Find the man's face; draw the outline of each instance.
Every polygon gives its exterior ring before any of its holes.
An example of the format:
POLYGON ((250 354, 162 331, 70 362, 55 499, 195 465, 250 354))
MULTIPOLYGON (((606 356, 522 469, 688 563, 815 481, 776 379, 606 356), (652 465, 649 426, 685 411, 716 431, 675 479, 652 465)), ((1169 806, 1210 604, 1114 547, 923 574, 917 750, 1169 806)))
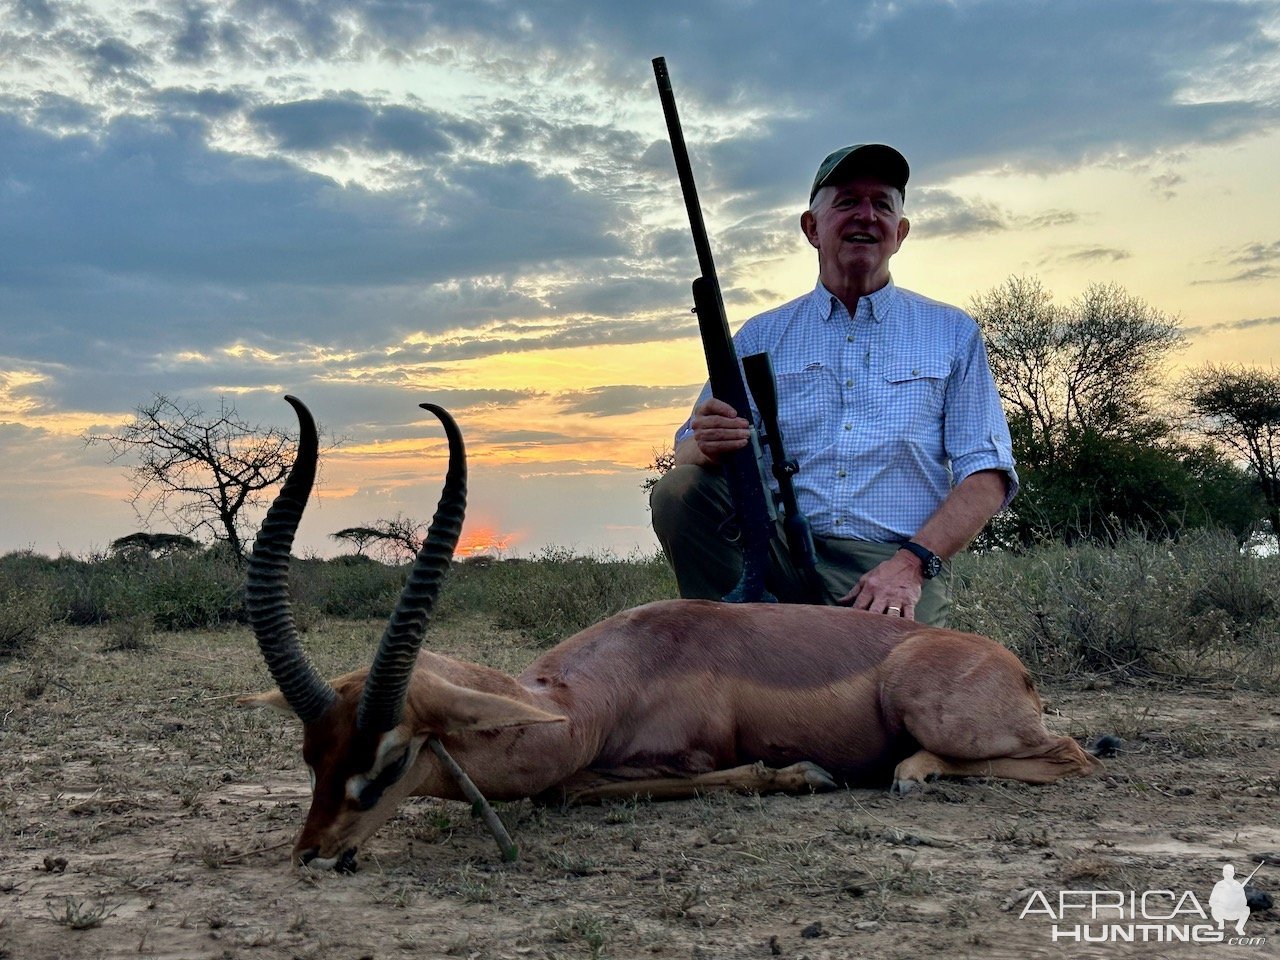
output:
POLYGON ((810 243, 819 253, 820 275, 825 285, 836 293, 836 286, 852 285, 870 293, 889 281, 889 260, 899 249, 909 230, 909 222, 902 214, 902 197, 898 190, 874 177, 864 176, 822 188, 812 209, 802 215, 802 227, 810 243))

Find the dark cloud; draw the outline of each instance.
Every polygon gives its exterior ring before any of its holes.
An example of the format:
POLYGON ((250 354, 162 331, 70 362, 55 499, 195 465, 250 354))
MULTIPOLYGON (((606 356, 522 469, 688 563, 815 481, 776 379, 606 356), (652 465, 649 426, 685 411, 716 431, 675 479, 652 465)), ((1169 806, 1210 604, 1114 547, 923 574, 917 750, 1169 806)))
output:
POLYGON ((924 189, 912 201, 908 210, 913 232, 924 238, 965 236, 1003 231, 1011 227, 1010 215, 990 202, 979 199, 968 199, 948 191, 936 189, 924 189))
POLYGON ((184 3, 180 11, 181 25, 173 38, 172 47, 175 61, 189 63, 199 63, 206 62, 216 49, 217 37, 217 29, 210 7, 200 3, 184 3))
POLYGON ((1280 316, 1269 316, 1271 317, 1252 318, 1205 325, 1185 326, 1181 329, 1188 336, 1198 336, 1210 333, 1232 332, 1265 327, 1280 327, 1280 316))
POLYGON ((907 206, 907 212, 911 221, 913 234, 926 238, 954 237, 999 232, 1012 229, 1025 230, 1039 230, 1078 222, 1078 215, 1070 211, 1052 210, 1032 215, 1016 215, 987 200, 961 196, 951 191, 935 188, 923 188, 907 206))
POLYGON ((16 0, 14 7, 19 19, 32 24, 42 30, 48 30, 55 25, 57 18, 56 9, 44 0, 16 0))
POLYGON ((1132 255, 1129 251, 1117 248, 1098 246, 1091 246, 1070 251, 1062 255, 1061 259, 1066 261, 1087 263, 1100 262, 1114 262, 1127 259, 1132 255))
POLYGON ((1280 241, 1249 243, 1226 259, 1226 264, 1245 268, 1228 276, 1192 281, 1194 285, 1215 284, 1247 283, 1270 279, 1280 276, 1280 241))
POLYGON ((614 321, 583 318, 556 326, 532 336, 504 338, 485 336, 465 336, 404 348, 394 352, 391 357, 398 362, 442 362, 521 352, 589 346, 649 343, 682 338, 697 335, 696 319, 663 317, 655 319, 627 318, 614 321))
POLYGON ((1173 172, 1167 172, 1162 174, 1152 175, 1151 180, 1152 188, 1160 195, 1166 199, 1170 199, 1176 196, 1176 188, 1185 182, 1185 178, 1180 174, 1173 172))
POLYGON ((504 431, 484 430, 476 432, 481 440, 489 447, 509 450, 533 447, 574 445, 583 443, 608 439, 604 437, 584 437, 580 435, 563 433, 553 431, 517 430, 504 431))
POLYGON ((1216 284, 1247 283, 1276 278, 1280 273, 1275 266, 1261 265, 1248 269, 1239 271, 1229 276, 1213 279, 1191 281, 1193 285, 1216 284))
POLYGON ((1275 241, 1268 243, 1250 243, 1228 262, 1233 264, 1244 265, 1264 265, 1273 266, 1280 262, 1280 241, 1275 241))
POLYGON ((80 49, 79 55, 88 75, 96 82, 118 80, 130 86, 142 87, 146 85, 145 70, 152 65, 151 58, 142 50, 119 38, 109 37, 95 42, 91 41, 80 49))
MULTIPOLYGON (((0 7, 0 55, 9 70, 0 93, 0 353, 48 375, 25 394, 47 410, 127 410, 154 389, 206 398, 228 390, 259 419, 288 420, 279 392, 298 391, 339 431, 384 440, 420 430, 419 400, 439 398, 463 411, 543 400, 533 391, 431 391, 445 362, 511 352, 694 337, 688 283, 696 271, 648 61, 667 55, 729 304, 755 296, 780 302, 798 291, 748 290, 750 268, 803 246, 795 224, 818 160, 836 145, 874 139, 898 144, 913 163, 908 211, 921 238, 1047 229, 1078 219, 1071 210, 1015 211, 935 186, 965 174, 1046 172, 1107 163, 1140 173, 1166 195, 1178 189, 1180 148, 1263 136, 1276 127, 1274 3, 1085 0, 1072 4, 930 0, 798 7, 751 0, 662 0, 641 4, 370 0, 169 0, 123 14, 99 5, 16 0, 0 7), (425 77, 412 96, 393 87, 425 77)), ((613 386, 564 397, 563 409, 608 416, 665 399, 650 388, 613 386)), ((1223 255, 1209 267, 1237 283, 1276 275, 1277 245, 1257 242, 1223 255)), ((1058 250, 1059 256, 1106 260, 1126 252, 1104 246, 1058 250)), ((582 438, 523 434, 503 437, 509 443, 575 443, 582 438)))
POLYGON ((40 127, 56 131, 83 129, 96 121, 96 113, 84 103, 71 97, 53 92, 43 92, 32 105, 31 112, 36 123, 40 127))
POLYGON ((247 102, 247 97, 244 93, 234 90, 220 90, 212 88, 193 89, 189 88, 167 88, 156 91, 152 96, 152 101, 164 114, 194 114, 211 119, 218 119, 226 117, 244 108, 247 102))
POLYGON ((14 446, 44 439, 47 435, 47 430, 37 427, 32 427, 14 422, 0 421, 0 443, 4 444, 8 450, 12 450, 14 446))
POLYGON ((624 248, 601 228, 627 222, 628 214, 607 199, 579 190, 563 176, 543 175, 527 163, 460 162, 447 170, 448 177, 389 192, 341 185, 284 161, 243 157, 207 147, 201 124, 175 121, 164 124, 124 118, 109 125, 100 137, 52 135, 0 115, 0 163, 6 215, 0 219, 0 313, 47 318, 56 325, 79 324, 89 317, 123 341, 144 337, 150 346, 233 338, 237 329, 290 330, 329 339, 338 330, 358 330, 400 286, 426 287, 485 274, 499 266, 508 275, 619 254, 624 248))
POLYGON ((250 111, 250 119, 262 126, 284 149, 298 151, 325 151, 342 148, 381 153, 395 153, 421 161, 449 152, 454 147, 456 134, 471 142, 479 140, 483 131, 479 125, 433 111, 393 105, 381 106, 355 94, 350 93, 326 98, 265 105, 250 111))
POLYGON ((702 384, 683 386, 658 386, 614 385, 597 387, 586 390, 564 392, 556 395, 554 402, 566 412, 602 416, 616 416, 657 409, 664 410, 675 407, 688 408, 699 393, 702 384))
POLYGON ((1073 224, 1079 222, 1080 218, 1079 214, 1066 210, 1050 210, 1043 213, 1021 219, 1021 225, 1029 229, 1042 229, 1073 224))

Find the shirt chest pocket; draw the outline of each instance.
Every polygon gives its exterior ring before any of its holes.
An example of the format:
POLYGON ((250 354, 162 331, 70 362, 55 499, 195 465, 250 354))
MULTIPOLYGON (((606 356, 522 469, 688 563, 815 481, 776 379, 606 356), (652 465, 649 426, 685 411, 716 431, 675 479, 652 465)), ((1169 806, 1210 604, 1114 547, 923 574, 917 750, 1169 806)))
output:
POLYGON ((779 424, 788 456, 797 458, 801 462, 831 443, 839 408, 839 390, 834 373, 824 368, 783 373, 776 374, 779 417, 779 424))
POLYGON ((883 376, 885 383, 885 402, 883 412, 888 425, 916 436, 937 434, 941 430, 945 389, 951 366, 947 358, 905 358, 887 363, 883 376))

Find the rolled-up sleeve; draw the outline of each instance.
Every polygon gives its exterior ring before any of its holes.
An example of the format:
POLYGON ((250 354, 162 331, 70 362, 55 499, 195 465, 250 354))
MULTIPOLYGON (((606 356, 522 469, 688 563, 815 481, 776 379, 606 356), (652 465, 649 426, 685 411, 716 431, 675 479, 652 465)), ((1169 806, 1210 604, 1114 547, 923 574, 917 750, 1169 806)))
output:
POLYGON ((952 484, 957 485, 973 473, 984 470, 1000 470, 1006 473, 1009 483, 1002 509, 1013 499, 1019 488, 1009 429, 990 367, 981 333, 976 324, 972 324, 957 347, 956 366, 948 382, 944 410, 944 444, 951 463, 952 484))

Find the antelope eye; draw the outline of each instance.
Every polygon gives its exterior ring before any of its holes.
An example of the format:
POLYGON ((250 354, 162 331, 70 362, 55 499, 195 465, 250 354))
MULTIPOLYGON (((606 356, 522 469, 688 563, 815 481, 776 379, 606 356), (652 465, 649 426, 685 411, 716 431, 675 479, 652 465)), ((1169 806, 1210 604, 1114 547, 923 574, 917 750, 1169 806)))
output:
POLYGON ((358 797, 358 803, 361 810, 368 810, 377 804, 385 790, 401 778, 406 769, 409 754, 407 749, 395 760, 386 765, 380 773, 360 790, 358 797))

